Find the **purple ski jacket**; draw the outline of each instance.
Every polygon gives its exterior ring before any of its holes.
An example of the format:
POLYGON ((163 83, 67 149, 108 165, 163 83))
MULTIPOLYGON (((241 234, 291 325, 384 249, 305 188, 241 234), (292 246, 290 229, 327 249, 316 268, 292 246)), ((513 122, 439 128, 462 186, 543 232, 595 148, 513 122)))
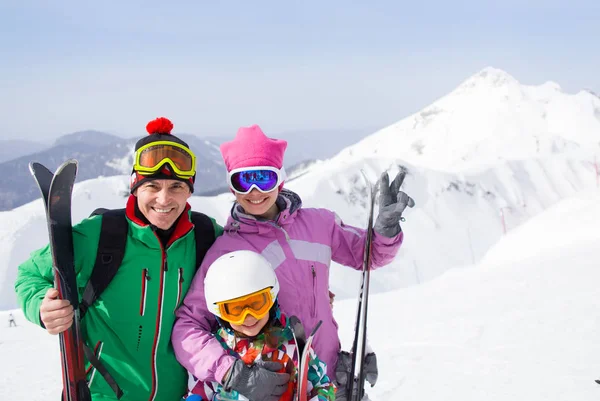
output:
MULTIPOLYGON (((223 377, 236 359, 226 352, 211 332, 217 322, 214 315, 208 311, 204 294, 204 279, 210 265, 221 255, 238 250, 252 250, 261 254, 272 264, 280 284, 278 299, 282 311, 289 316, 294 315, 300 319, 308 334, 319 320, 323 321, 313 343, 316 354, 327 364, 328 375, 334 373, 341 344, 329 300, 329 268, 331 261, 357 269, 362 269, 366 230, 345 225, 335 213, 326 209, 302 208, 299 196, 284 188, 278 197, 277 204, 281 212, 275 221, 259 220, 255 217, 244 213, 243 209, 236 203, 225 227, 225 231, 210 248, 193 280, 183 303, 176 313, 177 318, 172 335, 172 341, 178 361, 193 375, 200 380, 222 382, 223 377)), ((373 233, 372 266, 379 267, 388 264, 395 256, 402 242, 403 236, 402 232, 395 237, 389 238, 373 233)))

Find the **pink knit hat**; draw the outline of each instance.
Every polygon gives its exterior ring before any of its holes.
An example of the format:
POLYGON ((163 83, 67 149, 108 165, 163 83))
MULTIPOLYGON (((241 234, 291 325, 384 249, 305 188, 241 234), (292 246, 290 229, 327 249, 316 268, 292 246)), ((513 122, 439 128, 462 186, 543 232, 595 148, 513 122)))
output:
POLYGON ((221 144, 220 148, 223 159, 228 172, 236 168, 260 166, 268 166, 280 169, 283 167, 283 160, 288 141, 268 138, 257 124, 249 127, 241 127, 238 131, 236 137, 232 141, 221 144))

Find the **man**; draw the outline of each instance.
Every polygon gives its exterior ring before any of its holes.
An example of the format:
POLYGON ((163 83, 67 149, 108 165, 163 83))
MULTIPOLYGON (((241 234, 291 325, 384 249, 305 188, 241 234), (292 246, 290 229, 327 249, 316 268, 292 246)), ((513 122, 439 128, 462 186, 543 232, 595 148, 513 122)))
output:
MULTIPOLYGON (((194 226, 187 201, 192 194, 195 177, 195 157, 185 142, 170 133, 174 126, 166 117, 150 121, 146 128, 149 134, 137 142, 131 181, 131 192, 125 210, 128 228, 124 258, 116 274, 108 286, 88 309, 81 323, 83 338, 108 372, 108 376, 90 365, 88 380, 93 401, 117 399, 116 392, 110 383, 114 380, 123 392, 122 400, 177 400, 187 391, 187 373, 175 358, 170 338, 175 318, 174 311, 181 302, 201 261, 195 247, 207 249, 222 232, 222 228, 211 218, 204 216, 204 227, 194 226)), ((28 320, 40 325, 52 334, 60 333, 72 326, 74 311, 68 301, 58 299, 57 290, 53 289, 52 259, 50 250, 47 246, 32 254, 29 260, 20 265, 15 286, 18 300, 28 320)), ((95 265, 103 215, 88 218, 73 227, 74 257, 80 298, 95 265)))

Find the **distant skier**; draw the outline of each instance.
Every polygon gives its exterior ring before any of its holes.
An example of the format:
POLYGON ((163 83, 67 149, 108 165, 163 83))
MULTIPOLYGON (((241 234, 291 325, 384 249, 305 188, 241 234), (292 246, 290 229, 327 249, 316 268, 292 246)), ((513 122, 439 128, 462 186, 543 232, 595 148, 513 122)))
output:
POLYGON ((595 382, 598 384, 600 384, 600 379, 596 379, 595 382))
POLYGON ((9 313, 9 327, 17 327, 14 317, 12 313, 9 313))
MULTIPOLYGON (((245 249, 257 251, 267 258, 275 270, 280 285, 279 304, 284 314, 298 316, 308 333, 321 319, 322 325, 314 341, 315 352, 326 364, 330 377, 338 377, 347 372, 336 372, 340 342, 329 295, 329 271, 332 260, 361 271, 367 230, 345 225, 333 211, 321 208, 303 208, 299 195, 283 188, 286 178, 283 162, 287 141, 268 138, 258 125, 240 128, 234 140, 222 144, 220 148, 228 173, 227 182, 236 200, 225 228, 225 232, 210 249, 193 281, 183 304, 176 312, 178 318, 173 331, 172 342, 179 362, 199 380, 223 382, 233 370, 231 366, 239 366, 236 356, 224 350, 211 332, 216 320, 205 305, 204 278, 210 264, 220 256, 229 252, 245 249)), ((396 255, 403 239, 400 221, 404 208, 414 206, 414 201, 400 189, 405 173, 401 172, 390 186, 388 173, 383 174, 380 181, 381 191, 379 215, 374 227, 372 268, 377 268, 390 263, 396 255)), ((254 382, 257 392, 273 386, 273 381, 264 375, 254 382)), ((257 398, 251 392, 244 395, 251 399, 257 398)), ((336 399, 345 399, 337 393, 336 399)))

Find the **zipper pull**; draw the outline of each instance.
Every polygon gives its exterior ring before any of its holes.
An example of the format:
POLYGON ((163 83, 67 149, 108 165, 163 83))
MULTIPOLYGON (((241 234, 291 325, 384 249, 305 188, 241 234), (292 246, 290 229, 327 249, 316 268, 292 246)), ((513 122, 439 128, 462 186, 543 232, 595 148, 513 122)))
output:
POLYGON ((316 277, 316 273, 315 270, 314 265, 311 265, 312 274, 313 278, 316 277))
POLYGON ((179 269, 179 281, 181 284, 184 280, 183 275, 183 269, 181 266, 179 269))

